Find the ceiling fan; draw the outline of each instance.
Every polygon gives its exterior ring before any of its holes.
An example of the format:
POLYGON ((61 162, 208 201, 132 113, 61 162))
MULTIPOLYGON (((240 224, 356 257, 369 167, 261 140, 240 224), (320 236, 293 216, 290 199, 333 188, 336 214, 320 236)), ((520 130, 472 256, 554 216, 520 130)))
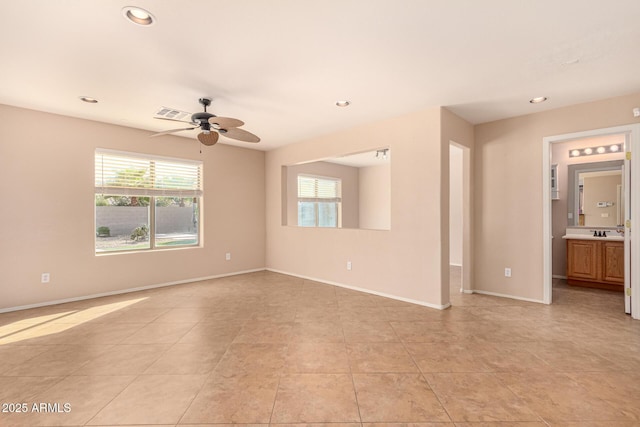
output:
POLYGON ((206 111, 207 107, 212 103, 212 99, 207 97, 199 98, 199 102, 204 108, 204 112, 199 112, 191 115, 191 121, 162 117, 154 117, 158 119, 181 122, 190 124, 193 126, 185 128, 173 129, 153 134, 149 137, 155 137, 187 130, 200 129, 201 131, 197 136, 198 140, 204 145, 211 146, 217 143, 220 134, 228 138, 245 142, 256 143, 260 141, 259 137, 239 127, 245 124, 243 121, 234 118, 224 117, 219 117, 206 111))

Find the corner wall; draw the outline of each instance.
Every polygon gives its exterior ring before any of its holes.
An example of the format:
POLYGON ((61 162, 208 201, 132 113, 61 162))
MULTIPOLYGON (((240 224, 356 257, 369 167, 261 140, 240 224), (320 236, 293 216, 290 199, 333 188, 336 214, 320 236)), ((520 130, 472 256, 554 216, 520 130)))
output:
POLYGON ((378 122, 276 149, 266 153, 267 235, 267 268, 364 289, 439 307, 449 303, 441 297, 440 176, 442 172, 440 134, 440 108, 436 108, 378 122), (391 230, 320 229, 285 226, 281 225, 281 166, 375 149, 388 146, 392 151, 391 174, 391 230), (346 261, 352 261, 352 271, 346 270, 346 261))
POLYGON ((8 308, 173 282, 265 268, 265 235, 264 152, 219 144, 212 147, 203 147, 200 155, 197 140, 171 136, 149 139, 146 131, 0 105, 2 124, 0 128, 0 190, 4 203, 0 218, 3 229, 0 241, 0 310, 8 308), (204 161, 203 247, 95 256, 94 250, 94 152, 97 147, 204 161), (44 272, 51 273, 51 283, 40 284, 40 275, 44 272), (232 252, 232 261, 225 261, 225 252, 232 252))

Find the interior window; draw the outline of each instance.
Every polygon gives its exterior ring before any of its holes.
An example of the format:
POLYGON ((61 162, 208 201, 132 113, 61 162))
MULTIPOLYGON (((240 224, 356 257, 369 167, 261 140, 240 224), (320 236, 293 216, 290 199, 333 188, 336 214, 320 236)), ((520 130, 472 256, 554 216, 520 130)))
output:
POLYGON ((317 177, 306 175, 298 175, 298 225, 305 227, 331 227, 336 228, 340 226, 341 192, 341 180, 336 178, 321 177, 317 177))

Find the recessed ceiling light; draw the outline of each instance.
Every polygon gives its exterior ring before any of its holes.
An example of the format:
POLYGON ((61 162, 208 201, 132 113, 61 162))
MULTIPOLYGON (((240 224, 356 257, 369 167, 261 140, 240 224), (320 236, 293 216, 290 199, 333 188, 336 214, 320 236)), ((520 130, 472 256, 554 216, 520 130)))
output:
POLYGON ((134 23, 139 25, 146 26, 152 25, 155 21, 154 16, 149 12, 141 8, 132 6, 127 6, 122 9, 123 15, 130 21, 134 23))
POLYGON ((94 98, 86 96, 81 96, 78 98, 83 101, 89 103, 94 103, 92 104, 98 103, 98 100, 94 98))
POLYGON ((545 101, 549 98, 543 96, 542 97, 538 97, 532 98, 529 102, 534 104, 536 103, 540 103, 545 101))
POLYGON ((350 105, 350 101, 346 100, 340 100, 335 102, 336 106, 341 107, 346 107, 350 105))
POLYGON ((580 62, 580 58, 571 58, 573 59, 566 60, 560 63, 564 66, 574 65, 580 62))

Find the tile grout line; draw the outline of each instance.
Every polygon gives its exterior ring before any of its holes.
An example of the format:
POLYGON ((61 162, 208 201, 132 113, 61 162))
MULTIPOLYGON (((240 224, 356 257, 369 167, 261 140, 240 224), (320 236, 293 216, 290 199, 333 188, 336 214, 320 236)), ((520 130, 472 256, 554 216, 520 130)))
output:
POLYGON ((342 330, 344 340, 345 352, 348 361, 349 367, 349 374, 351 378, 357 410, 358 410, 358 416, 360 420, 360 424, 362 427, 363 422, 358 395, 358 391, 356 386, 352 368, 351 363, 351 358, 348 349, 346 340, 346 336, 344 333, 344 328, 343 321, 344 320, 340 319, 341 330, 342 330))
POLYGON ((420 376, 425 382, 444 411, 449 418, 450 422, 454 423, 453 418, 445 406, 442 402, 440 398, 431 385, 428 380, 425 376, 422 370, 415 360, 414 356, 409 351, 406 346, 406 343, 399 336, 391 324, 391 321, 389 321, 389 324, 396 335, 400 341, 404 349, 407 353, 411 359, 417 369, 420 376))
MULTIPOLYGON (((233 339, 227 346, 224 353, 220 357, 211 371, 207 375, 199 389, 194 395, 190 401, 185 407, 185 409, 178 419, 177 426, 181 422, 184 417, 193 404, 195 400, 202 391, 210 379, 214 374, 217 367, 228 351, 231 346, 233 339)), ((183 335, 184 337, 188 332, 183 335)), ((201 321, 196 323, 202 323, 201 321)), ((192 328, 189 332, 193 329, 192 328)))

